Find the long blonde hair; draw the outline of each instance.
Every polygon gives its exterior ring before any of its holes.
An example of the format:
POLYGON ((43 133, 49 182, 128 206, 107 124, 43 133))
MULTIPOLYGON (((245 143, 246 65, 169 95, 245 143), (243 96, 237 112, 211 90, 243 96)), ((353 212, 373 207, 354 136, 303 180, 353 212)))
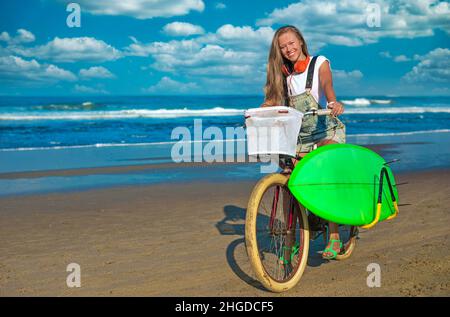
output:
POLYGON ((280 36, 285 33, 290 31, 294 33, 303 45, 302 46, 303 55, 309 55, 306 42, 301 32, 294 26, 289 25, 279 28, 275 33, 272 42, 268 59, 266 84, 264 88, 265 100, 268 101, 274 105, 284 105, 285 98, 286 94, 285 79, 282 69, 283 64, 291 62, 284 59, 280 50, 278 41, 280 36))

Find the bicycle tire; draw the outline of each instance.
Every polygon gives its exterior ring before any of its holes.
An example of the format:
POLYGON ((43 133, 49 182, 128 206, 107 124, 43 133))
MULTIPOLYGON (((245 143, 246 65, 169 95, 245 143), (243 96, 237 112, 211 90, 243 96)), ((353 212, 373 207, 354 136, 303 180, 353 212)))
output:
MULTIPOLYGON (((292 200, 294 203, 293 211, 295 227, 292 231, 288 230, 286 235, 291 233, 290 240, 294 231, 293 237, 296 241, 298 232, 299 241, 298 252, 294 258, 296 263, 292 270, 292 274, 288 278, 281 280, 272 275, 262 261, 262 257, 266 257, 268 253, 264 254, 258 242, 257 229, 259 212, 264 195, 272 188, 277 186, 291 194, 287 188, 288 175, 280 174, 270 174, 261 179, 256 185, 253 190, 248 203, 245 226, 245 237, 247 253, 253 270, 257 278, 263 285, 267 289, 274 292, 284 292, 294 287, 300 280, 306 267, 309 249, 309 225, 307 216, 304 208, 300 208, 300 206, 295 198, 292 200)), ((284 266, 291 265, 293 263, 284 264, 284 266)), ((286 212, 282 206, 282 213, 286 212)), ((272 237, 275 235, 271 232, 272 237)), ((292 262, 292 254, 290 259, 292 262)))

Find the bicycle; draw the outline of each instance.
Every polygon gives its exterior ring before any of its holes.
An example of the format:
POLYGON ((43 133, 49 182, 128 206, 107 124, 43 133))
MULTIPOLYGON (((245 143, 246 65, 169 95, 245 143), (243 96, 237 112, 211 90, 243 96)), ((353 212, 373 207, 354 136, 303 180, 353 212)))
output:
MULTIPOLYGON (((270 174, 264 177, 257 183, 252 192, 248 204, 245 225, 245 237, 247 252, 253 270, 258 280, 269 290, 275 292, 282 292, 291 289, 300 281, 307 264, 310 240, 314 240, 321 236, 328 240, 328 222, 315 215, 300 204, 289 191, 287 184, 294 165, 290 158, 286 162, 286 169, 279 173, 270 174)), ((337 255, 336 260, 344 260, 350 257, 355 247, 358 234, 358 227, 354 226, 339 225, 340 238, 343 243, 341 251, 337 255)), ((312 110, 303 115, 329 115, 331 110, 312 110)), ((300 156, 296 155, 295 160, 301 160, 300 156)))

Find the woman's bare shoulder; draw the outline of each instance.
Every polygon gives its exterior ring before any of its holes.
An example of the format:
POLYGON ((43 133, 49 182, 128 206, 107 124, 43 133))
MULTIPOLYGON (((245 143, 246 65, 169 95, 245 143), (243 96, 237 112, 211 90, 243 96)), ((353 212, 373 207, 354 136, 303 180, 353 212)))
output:
POLYGON ((322 70, 323 69, 331 69, 331 65, 330 60, 326 57, 322 55, 318 55, 316 63, 317 67, 318 68, 322 70))

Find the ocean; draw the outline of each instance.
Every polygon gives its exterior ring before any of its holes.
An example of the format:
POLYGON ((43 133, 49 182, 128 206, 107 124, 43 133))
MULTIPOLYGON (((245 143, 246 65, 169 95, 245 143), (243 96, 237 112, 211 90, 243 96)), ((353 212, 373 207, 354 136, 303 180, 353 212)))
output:
MULTIPOLYGON (((20 151, 42 149, 57 149, 75 147, 123 146, 141 144, 149 145, 174 141, 170 135, 176 127, 193 128, 193 118, 202 118, 203 129, 212 126, 221 128, 242 126, 244 122, 243 113, 245 109, 257 107, 263 102, 260 96, 171 96, 157 97, 149 96, 120 97, 0 97, 0 151, 20 151)), ((347 126, 347 134, 357 136, 411 134, 426 131, 437 133, 450 130, 450 97, 375 97, 371 98, 345 97, 341 99, 347 107, 341 119, 347 126)))
MULTIPOLYGON (((194 132, 194 119, 201 119, 203 131, 209 127, 215 127, 221 130, 226 142, 226 128, 241 128, 244 123, 244 110, 259 107, 263 100, 261 96, 219 96, 142 96, 48 97, 12 97, 0 96, 0 174, 20 172, 143 164, 167 163, 172 161, 171 148, 179 139, 171 137, 176 128, 185 128, 194 132)), ((424 144, 433 139, 438 140, 438 155, 441 147, 450 143, 450 97, 411 97, 347 96, 340 99, 345 105, 345 112, 340 118, 346 124, 347 142, 358 144, 394 143, 401 144, 424 144), (445 143, 439 143, 443 137, 445 143)), ((0 192, 8 193, 29 192, 22 188, 44 188, 52 183, 50 177, 35 178, 32 184, 19 177, 0 180, 0 192)), ((444 148, 440 156, 425 158, 419 162, 410 159, 410 163, 403 165, 404 169, 413 169, 428 162, 427 167, 449 166, 448 150, 444 148)), ((105 184, 128 184, 164 181, 171 178, 162 172, 160 176, 137 176, 131 179, 117 175, 111 176, 122 180, 105 181, 106 175, 102 177, 105 184)), ((51 189, 73 187, 84 183, 93 185, 98 184, 87 176, 79 180, 59 178, 51 189)), ((217 177, 226 178, 225 174, 257 177, 241 166, 228 174, 223 171, 217 172, 217 177)), ((173 179, 179 179, 186 175, 198 175, 184 171, 173 179)), ((419 157, 423 152, 412 149, 409 153, 419 157)))

